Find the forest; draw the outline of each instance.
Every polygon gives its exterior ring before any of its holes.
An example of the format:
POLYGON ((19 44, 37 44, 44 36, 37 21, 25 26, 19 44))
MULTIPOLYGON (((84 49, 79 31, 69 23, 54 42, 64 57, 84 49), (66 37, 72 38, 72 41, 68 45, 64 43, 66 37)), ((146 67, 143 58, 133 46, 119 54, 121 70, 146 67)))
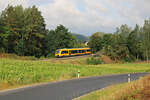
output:
POLYGON ((116 28, 116 32, 115 32, 112 34, 109 33, 105 34, 101 32, 94 33, 90 38, 89 42, 89 46, 92 48, 93 52, 101 51, 103 54, 108 56, 112 59, 116 61, 117 60, 123 60, 127 62, 138 60, 147 61, 149 61, 150 57, 150 18, 149 20, 145 20, 144 24, 145 25, 141 27, 138 25, 136 25, 134 29, 133 29, 127 25, 126 24, 122 25, 118 28, 116 28))
MULTIPOLYGON (((44 18, 41 13, 36 6, 28 7, 29 8, 24 8, 20 5, 16 6, 7 5, 9 6, 3 10, 0 14, 0 53, 14 53, 21 56, 33 56, 38 57, 38 58, 42 56, 46 57, 53 56, 56 49, 63 48, 73 48, 84 47, 83 43, 82 42, 77 40, 76 38, 66 27, 62 25, 58 25, 55 29, 46 29, 46 26, 44 18)), ((145 60, 149 61, 150 57, 150 19, 144 21, 144 25, 143 26, 137 25, 133 29, 127 25, 125 24, 118 27, 114 33, 109 33, 97 32, 90 36, 88 41, 90 42, 88 44, 94 53, 99 51, 115 60, 120 60, 122 59, 126 61, 145 60)))
POLYGON ((41 14, 41 13, 36 6, 34 6, 27 8, 23 8, 21 5, 17 6, 12 6, 8 5, 8 6, 5 10, 1 12, 0 19, 0 52, 3 53, 14 53, 21 56, 33 56, 38 57, 45 56, 45 57, 53 55, 56 49, 61 48, 67 48, 80 47, 81 43, 76 40, 75 36, 72 35, 65 26, 61 25, 58 25, 55 30, 50 30, 46 29, 46 25, 43 17, 41 14))

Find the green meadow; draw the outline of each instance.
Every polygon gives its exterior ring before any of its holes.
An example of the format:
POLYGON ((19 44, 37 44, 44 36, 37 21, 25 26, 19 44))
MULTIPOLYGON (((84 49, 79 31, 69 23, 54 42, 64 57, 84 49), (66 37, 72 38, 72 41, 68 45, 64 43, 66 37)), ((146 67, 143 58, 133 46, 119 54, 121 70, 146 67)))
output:
POLYGON ((0 59, 0 90, 17 87, 34 84, 37 83, 50 82, 77 78, 77 73, 79 69, 81 73, 80 76, 82 77, 97 76, 102 75, 126 73, 139 72, 149 72, 150 70, 150 64, 145 63, 139 64, 107 64, 93 65, 89 65, 71 64, 60 64, 54 63, 50 61, 31 60, 19 60, 13 59, 4 58, 0 59))

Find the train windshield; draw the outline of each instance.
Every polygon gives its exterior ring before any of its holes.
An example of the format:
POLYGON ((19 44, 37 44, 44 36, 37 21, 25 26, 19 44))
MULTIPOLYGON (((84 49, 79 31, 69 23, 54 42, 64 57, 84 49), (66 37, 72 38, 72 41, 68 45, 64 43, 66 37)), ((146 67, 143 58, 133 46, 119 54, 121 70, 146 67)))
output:
POLYGON ((56 50, 56 53, 59 53, 60 50, 56 50))

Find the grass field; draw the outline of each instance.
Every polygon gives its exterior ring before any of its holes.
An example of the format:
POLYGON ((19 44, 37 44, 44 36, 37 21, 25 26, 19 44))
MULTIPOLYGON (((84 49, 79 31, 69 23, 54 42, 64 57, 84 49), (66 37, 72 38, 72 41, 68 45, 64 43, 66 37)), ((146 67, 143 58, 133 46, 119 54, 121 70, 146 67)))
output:
POLYGON ((150 100, 150 75, 145 77, 139 80, 129 83, 122 84, 108 87, 100 91, 93 92, 89 94, 78 99, 79 100, 150 100))
POLYGON ((78 70, 80 70, 81 74, 81 77, 96 76, 100 75, 115 74, 123 73, 142 72, 148 72, 150 68, 150 64, 142 63, 144 64, 109 64, 95 65, 69 64, 55 64, 51 61, 42 61, 34 60, 36 61, 30 60, 19 60, 2 58, 0 60, 0 90, 9 88, 27 85, 44 82, 49 82, 61 80, 70 79, 76 78, 78 70))
POLYGON ((76 56, 73 58, 70 57, 66 58, 68 57, 64 58, 56 58, 58 59, 54 58, 46 60, 44 60, 42 61, 50 62, 54 64, 70 64, 83 65, 87 65, 86 60, 88 57, 89 56, 83 56, 85 57, 80 56, 82 57, 78 56, 76 58, 76 56))

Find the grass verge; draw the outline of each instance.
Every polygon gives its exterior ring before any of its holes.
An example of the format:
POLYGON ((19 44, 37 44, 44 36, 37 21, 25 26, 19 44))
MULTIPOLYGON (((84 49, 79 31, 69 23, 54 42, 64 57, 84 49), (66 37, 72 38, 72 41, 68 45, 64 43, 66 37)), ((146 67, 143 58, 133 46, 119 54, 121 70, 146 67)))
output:
POLYGON ((138 72, 148 72, 150 67, 150 64, 145 64, 147 63, 141 64, 111 64, 93 65, 85 65, 67 64, 53 64, 52 62, 44 61, 40 61, 34 60, 36 61, 30 60, 18 60, 2 58, 1 60, 0 58, 0 90, 15 87, 27 85, 38 83, 47 82, 57 81, 59 80, 72 79, 77 77, 77 73, 79 69, 81 73, 81 77, 95 76, 113 74, 127 73, 138 72))
POLYGON ((129 83, 127 83, 119 85, 111 86, 100 91, 93 92, 87 95, 80 98, 79 100, 150 100, 150 75, 148 76, 147 76, 143 78, 142 78, 139 80, 129 83))
POLYGON ((1 53, 0 54, 0 58, 14 59, 23 60, 37 60, 37 58, 33 56, 19 56, 15 54, 1 53))

